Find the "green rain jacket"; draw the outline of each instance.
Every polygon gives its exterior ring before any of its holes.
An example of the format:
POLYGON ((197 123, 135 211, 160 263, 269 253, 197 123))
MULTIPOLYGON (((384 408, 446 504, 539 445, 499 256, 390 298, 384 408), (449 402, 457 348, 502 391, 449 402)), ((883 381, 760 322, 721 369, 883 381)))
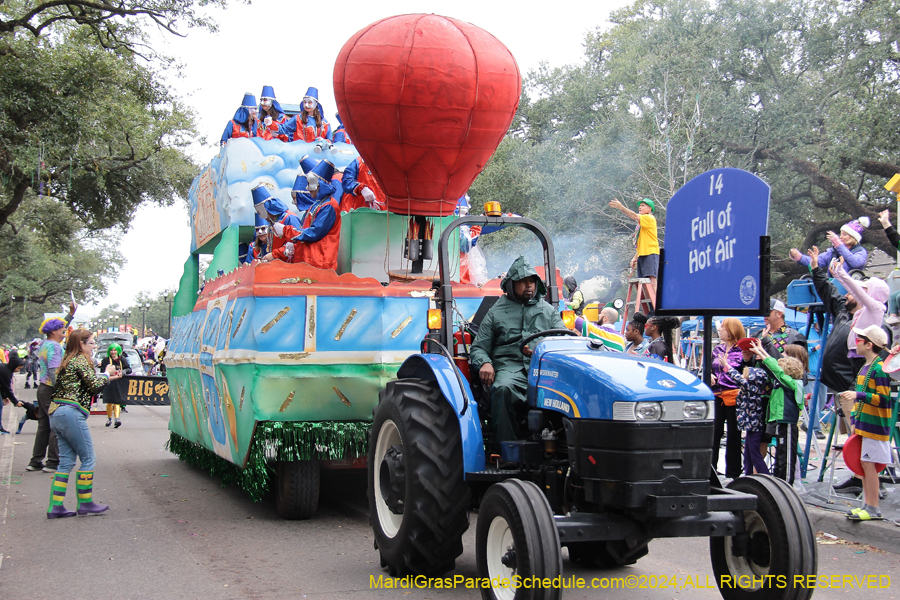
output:
MULTIPOLYGON (((535 296, 531 300, 524 304, 514 297, 513 282, 531 276, 537 276, 537 272, 521 256, 514 261, 507 274, 501 282, 501 287, 505 293, 487 313, 479 328, 477 336, 471 348, 471 362, 477 372, 484 363, 491 363, 495 371, 515 371, 527 368, 531 360, 520 351, 519 344, 527 336, 543 330, 566 328, 558 311, 549 303, 542 299, 546 292, 546 288, 542 280, 538 277, 535 296)), ((535 340, 530 344, 533 348, 540 340, 535 340)))

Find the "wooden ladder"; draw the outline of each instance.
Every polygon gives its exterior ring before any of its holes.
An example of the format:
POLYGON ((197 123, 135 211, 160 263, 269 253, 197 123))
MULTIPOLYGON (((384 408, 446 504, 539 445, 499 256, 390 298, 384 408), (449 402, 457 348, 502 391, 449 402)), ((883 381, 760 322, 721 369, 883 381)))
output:
POLYGON ((622 328, 621 332, 624 336, 625 329, 633 313, 639 310, 648 316, 653 309, 655 300, 651 298, 650 289, 650 278, 632 278, 627 281, 629 283, 622 321, 622 328))

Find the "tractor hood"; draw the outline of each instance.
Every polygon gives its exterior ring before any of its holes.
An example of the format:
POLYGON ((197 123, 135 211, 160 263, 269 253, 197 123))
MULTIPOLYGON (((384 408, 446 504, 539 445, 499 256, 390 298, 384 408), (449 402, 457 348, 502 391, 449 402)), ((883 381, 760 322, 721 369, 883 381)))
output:
POLYGON ((664 403, 661 420, 682 420, 682 409, 685 402, 708 402, 708 414, 696 418, 700 420, 712 420, 713 393, 705 384, 691 373, 679 367, 651 358, 625 355, 621 353, 593 348, 586 338, 548 338, 538 345, 530 363, 528 401, 531 406, 555 410, 573 418, 628 420, 628 411, 633 411, 633 406, 621 404, 654 401, 664 403))

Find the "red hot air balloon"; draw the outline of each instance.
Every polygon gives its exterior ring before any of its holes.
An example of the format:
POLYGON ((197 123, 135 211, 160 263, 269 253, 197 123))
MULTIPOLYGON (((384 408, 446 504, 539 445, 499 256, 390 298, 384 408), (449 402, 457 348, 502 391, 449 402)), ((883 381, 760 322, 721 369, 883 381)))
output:
POLYGON ((339 113, 359 153, 374 172, 386 193, 388 211, 402 214, 440 216, 452 214, 459 199, 483 169, 511 123, 521 95, 521 79, 518 66, 510 51, 492 35, 469 23, 437 15, 415 14, 385 18, 358 31, 343 47, 334 66, 334 90, 339 113))

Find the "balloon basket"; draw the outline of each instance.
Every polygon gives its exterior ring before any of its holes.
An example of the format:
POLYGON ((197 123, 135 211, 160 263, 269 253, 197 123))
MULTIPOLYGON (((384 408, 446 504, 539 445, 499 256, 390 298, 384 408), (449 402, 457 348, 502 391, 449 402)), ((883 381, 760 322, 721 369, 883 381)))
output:
POLYGON ((422 273, 415 273, 410 269, 400 269, 398 270, 392 270, 388 272, 390 282, 402 282, 425 281, 432 282, 436 276, 436 274, 432 272, 422 273))

